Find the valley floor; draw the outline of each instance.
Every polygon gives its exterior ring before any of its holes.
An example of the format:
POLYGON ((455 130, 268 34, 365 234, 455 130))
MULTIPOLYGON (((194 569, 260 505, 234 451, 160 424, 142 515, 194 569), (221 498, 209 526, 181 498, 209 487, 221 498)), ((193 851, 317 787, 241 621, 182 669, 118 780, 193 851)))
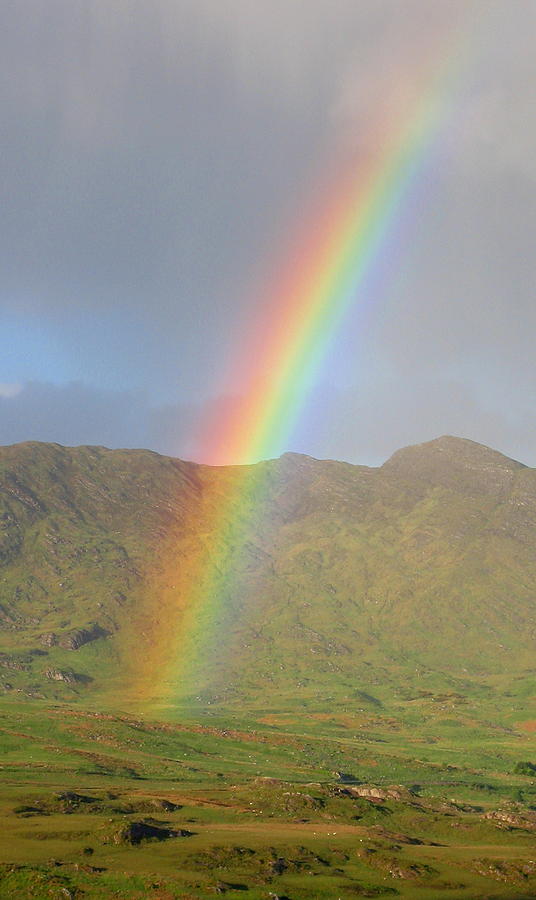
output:
POLYGON ((515 773, 516 762, 534 755, 534 733, 528 728, 455 729, 446 715, 418 730, 379 713, 318 711, 307 716, 280 712, 209 713, 205 710, 183 710, 172 723, 11 696, 4 699, 0 714, 2 836, 0 840, 0 897, 27 900, 121 898, 125 900, 201 900, 222 894, 229 898, 315 900, 378 897, 467 900, 501 900, 536 897, 536 775, 515 773))

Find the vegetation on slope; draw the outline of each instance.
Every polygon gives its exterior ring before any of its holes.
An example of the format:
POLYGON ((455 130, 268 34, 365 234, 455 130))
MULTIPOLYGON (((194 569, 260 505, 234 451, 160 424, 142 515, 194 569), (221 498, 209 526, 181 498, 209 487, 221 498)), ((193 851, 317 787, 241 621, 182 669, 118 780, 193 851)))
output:
POLYGON ((216 469, 165 458, 153 453, 29 444, 0 449, 1 576, 0 597, 3 683, 23 692, 55 697, 93 696, 98 702, 134 699, 157 701, 185 695, 221 703, 266 702, 265 686, 270 686, 270 704, 277 708, 298 694, 305 704, 331 697, 338 703, 366 697, 371 704, 393 703, 403 688, 409 697, 421 690, 484 699, 497 690, 512 694, 513 705, 531 690, 535 673, 536 581, 536 472, 478 444, 453 438, 444 438, 398 452, 381 468, 373 469, 289 454, 245 471, 238 468, 216 469), (190 684, 173 683, 173 660, 183 652, 181 628, 199 547, 210 547, 216 537, 226 545, 227 559, 213 586, 218 601, 189 613, 199 620, 190 684), (230 503, 238 485, 242 495, 239 517, 230 503))
POLYGON ((145 452, 30 444, 0 449, 0 686, 0 805, 5 826, 0 848, 0 895, 17 900, 116 897, 131 900, 207 900, 212 896, 305 900, 389 896, 427 900, 528 900, 536 895, 533 843, 536 830, 535 592, 536 472, 479 445, 450 437, 398 452, 380 470, 292 455, 247 469, 211 469, 145 452), (192 610, 198 618, 187 684, 170 663, 187 643, 181 639, 200 553, 218 544, 223 550, 214 581, 216 605, 192 610))

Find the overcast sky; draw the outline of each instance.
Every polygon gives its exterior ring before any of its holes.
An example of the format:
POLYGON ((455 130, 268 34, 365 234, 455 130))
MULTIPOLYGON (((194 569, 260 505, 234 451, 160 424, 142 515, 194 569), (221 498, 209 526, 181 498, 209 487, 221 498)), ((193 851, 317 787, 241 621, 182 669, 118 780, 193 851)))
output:
POLYGON ((344 144, 366 145, 374 112, 409 84, 437 37, 456 27, 466 40, 457 78, 442 112, 435 143, 399 217, 399 239, 386 246, 382 267, 389 270, 363 308, 358 297, 327 353, 289 442, 290 450, 372 464, 380 463, 400 446, 452 433, 485 443, 536 466, 536 323, 534 238, 536 222, 536 4, 529 0, 140 0, 5 0, 0 14, 1 124, 2 129, 0 247, 1 271, 0 444, 31 439, 148 448, 178 456, 191 456, 196 423, 245 387, 226 383, 226 374, 259 302, 260 283, 274 274, 285 244, 323 173, 344 144))

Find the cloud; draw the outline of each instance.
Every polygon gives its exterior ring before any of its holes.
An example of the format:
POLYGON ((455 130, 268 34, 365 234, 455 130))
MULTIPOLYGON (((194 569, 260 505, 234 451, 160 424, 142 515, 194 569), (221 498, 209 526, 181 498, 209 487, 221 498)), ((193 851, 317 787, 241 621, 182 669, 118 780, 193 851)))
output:
POLYGON ((404 84, 410 97, 431 34, 459 19, 461 10, 479 24, 473 36, 475 61, 468 59, 455 102, 461 113, 449 126, 455 150, 474 175, 482 168, 507 164, 532 173, 536 156, 529 86, 535 83, 531 4, 518 3, 502 15, 470 15, 483 4, 457 0, 442 5, 415 0, 334 0, 252 3, 248 0, 156 0, 151 4, 32 0, 6 9, 0 58, 4 95, 1 115, 6 125, 2 186, 4 211, 0 249, 6 304, 21 309, 143 307, 150 295, 159 297, 151 312, 170 328, 186 304, 213 305, 216 296, 231 312, 252 260, 266 252, 305 189, 311 172, 337 143, 337 132, 362 141, 379 106, 402 100, 404 84))
POLYGON ((12 398, 17 396, 23 389, 23 385, 19 383, 0 383, 0 398, 12 398))
MULTIPOLYGON (((0 75, 4 87, 1 114, 5 129, 0 186, 3 211, 0 224, 1 312, 3 332, 9 334, 0 390, 0 440, 36 439, 148 446, 179 454, 188 448, 184 436, 201 411, 217 407, 230 360, 241 352, 245 322, 250 322, 278 259, 293 254, 284 237, 300 219, 320 175, 342 146, 354 149, 370 145, 378 119, 410 116, 430 60, 430 49, 457 28, 467 43, 448 89, 433 150, 421 164, 402 224, 381 252, 391 282, 348 314, 329 361, 331 389, 345 398, 327 409, 318 390, 314 396, 332 424, 327 442, 321 416, 301 447, 357 460, 433 431, 458 430, 500 445, 508 428, 526 456, 532 443, 523 430, 536 381, 533 235, 535 231, 536 127, 532 113, 536 76, 533 43, 536 9, 531 0, 506 5, 502 0, 314 0, 155 0, 150 5, 127 0, 29 0, 6 5, 0 39, 0 75), (362 394, 363 384, 385 412, 377 421, 362 394), (369 443, 351 426, 353 409, 368 425, 369 443), (399 408, 409 426, 396 425, 399 408)), ((243 385, 228 386, 239 395, 243 385)))
POLYGON ((150 447, 170 455, 178 455, 185 435, 190 432, 193 409, 185 405, 153 406, 146 396, 141 392, 99 390, 82 383, 72 383, 62 386, 33 382, 22 386, 16 391, 0 392, 0 444, 8 444, 31 440, 56 442, 71 446, 85 444, 101 445, 113 448, 123 447, 140 448, 150 447))

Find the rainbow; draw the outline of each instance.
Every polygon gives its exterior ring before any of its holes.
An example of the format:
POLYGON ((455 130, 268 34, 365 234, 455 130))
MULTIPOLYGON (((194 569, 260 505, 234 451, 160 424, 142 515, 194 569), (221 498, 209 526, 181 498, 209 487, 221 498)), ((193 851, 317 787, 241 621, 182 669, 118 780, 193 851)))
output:
MULTIPOLYGON (((235 408, 210 417, 197 434, 198 457, 217 465, 232 465, 218 474, 224 487, 203 510, 194 511, 188 524, 188 570, 182 569, 174 600, 170 600, 153 640, 162 661, 161 645, 168 646, 163 676, 155 680, 150 651, 144 676, 154 694, 178 696, 195 690, 199 671, 217 643, 219 633, 227 628, 226 607, 229 597, 239 589, 235 581, 236 565, 262 503, 266 465, 243 466, 280 455, 286 448, 295 423, 345 316, 358 305, 369 302, 369 287, 378 265, 389 266, 391 244, 396 228, 448 120, 451 97, 459 75, 464 43, 458 33, 448 36, 446 50, 433 47, 416 75, 421 88, 409 109, 381 114, 366 141, 369 151, 360 153, 358 160, 335 166, 340 173, 305 217, 305 224, 291 243, 291 255, 255 304, 257 315, 230 370, 227 383, 242 386, 245 395, 235 408)), ((174 548, 182 560, 185 556, 183 545, 174 548)))

